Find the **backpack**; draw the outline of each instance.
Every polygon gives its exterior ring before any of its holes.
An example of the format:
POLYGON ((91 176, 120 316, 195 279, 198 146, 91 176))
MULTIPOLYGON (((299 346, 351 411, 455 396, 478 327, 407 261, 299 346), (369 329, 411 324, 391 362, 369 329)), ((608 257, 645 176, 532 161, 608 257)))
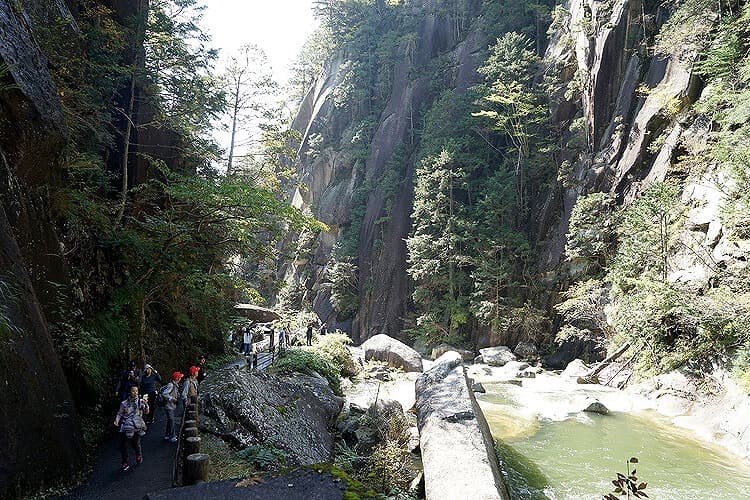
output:
POLYGON ((165 406, 165 405, 168 400, 168 396, 171 388, 170 384, 166 384, 157 392, 156 397, 156 404, 161 407, 165 406))

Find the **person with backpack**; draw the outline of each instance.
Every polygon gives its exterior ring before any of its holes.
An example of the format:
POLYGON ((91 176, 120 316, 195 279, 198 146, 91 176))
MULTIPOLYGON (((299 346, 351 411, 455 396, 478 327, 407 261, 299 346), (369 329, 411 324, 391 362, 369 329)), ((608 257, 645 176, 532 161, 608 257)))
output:
POLYGON ((161 383, 162 381, 161 377, 157 371, 149 364, 145 364, 143 373, 141 377, 140 384, 141 394, 148 395, 148 400, 153 404, 145 418, 146 424, 150 426, 153 423, 156 409, 154 404, 156 401, 157 389, 156 382, 161 383))
POLYGON ((159 394, 159 400, 164 409, 166 417, 166 425, 164 437, 165 441, 177 442, 174 415, 180 396, 179 384, 183 377, 182 372, 176 371, 172 374, 172 380, 160 389, 159 394))
POLYGON ((115 391, 118 403, 124 401, 129 395, 131 387, 135 386, 138 387, 140 383, 141 373, 136 367, 136 361, 131 360, 128 365, 128 366, 121 374, 115 391))
POLYGON ((197 399, 198 393, 198 384, 197 377, 199 372, 199 368, 195 366, 191 366, 189 369, 189 377, 184 382, 181 394, 182 402, 186 405, 191 402, 197 399))
POLYGON ((141 436, 145 435, 146 429, 146 425, 142 415, 149 413, 148 398, 139 397, 138 385, 134 385, 130 389, 128 397, 121 402, 119 410, 114 421, 114 426, 119 427, 120 437, 120 449, 122 461, 122 471, 127 471, 130 467, 128 460, 128 443, 133 447, 135 454, 136 466, 142 462, 141 436))

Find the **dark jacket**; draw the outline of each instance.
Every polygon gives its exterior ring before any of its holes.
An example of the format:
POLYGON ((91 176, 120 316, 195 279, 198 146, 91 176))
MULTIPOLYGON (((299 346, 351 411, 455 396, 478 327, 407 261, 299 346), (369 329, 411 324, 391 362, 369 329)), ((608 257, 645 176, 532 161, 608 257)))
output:
POLYGON ((156 382, 162 383, 161 376, 157 372, 153 371, 150 376, 143 374, 141 378, 141 392, 145 394, 148 393, 156 392, 156 382))

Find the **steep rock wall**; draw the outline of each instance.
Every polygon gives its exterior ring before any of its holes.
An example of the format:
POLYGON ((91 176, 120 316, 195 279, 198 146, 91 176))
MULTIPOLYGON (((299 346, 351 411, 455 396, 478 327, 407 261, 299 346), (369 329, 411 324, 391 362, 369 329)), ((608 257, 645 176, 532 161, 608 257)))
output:
POLYGON ((25 10, 19 3, 0 1, 0 57, 9 69, 9 77, 16 87, 0 93, 0 278, 3 284, 3 324, 0 329, 0 338, 4 347, 0 353, 4 397, 0 399, 0 413, 3 423, 0 433, 0 496, 11 496, 68 478, 81 468, 83 459, 81 432, 71 394, 50 337, 40 299, 49 302, 54 291, 50 283, 67 283, 67 275, 56 233, 50 218, 46 184, 57 178, 56 157, 63 143, 61 109, 45 58, 35 41, 32 26, 46 17, 68 19, 72 24, 72 16, 64 3, 52 0, 35 2, 31 11, 25 10))
POLYGON ((562 95, 562 90, 574 84, 581 86, 579 100, 561 98, 552 113, 564 129, 576 118, 581 117, 585 123, 586 150, 575 159, 572 171, 563 182, 564 187, 557 199, 557 222, 548 226, 548 243, 539 263, 541 271, 556 269, 562 262, 571 211, 579 195, 599 191, 610 191, 626 203, 638 196, 651 182, 664 179, 666 168, 673 162, 672 153, 678 140, 692 126, 683 124, 674 114, 674 106, 683 109, 698 98, 699 82, 692 70, 696 55, 660 54, 647 56, 647 29, 650 36, 659 31, 672 13, 657 4, 644 3, 640 0, 618 0, 608 3, 585 0, 571 0, 562 4, 565 17, 559 30, 554 34, 545 56, 547 74, 559 79, 558 95, 562 95), (649 152, 649 145, 666 130, 669 134, 658 153, 649 152))
MULTIPOLYGON (((415 160, 413 156, 405 159, 406 165, 390 207, 386 210, 385 195, 377 182, 384 174, 386 166, 401 144, 414 145, 414 127, 432 98, 429 77, 415 75, 437 57, 445 56, 451 60, 455 92, 462 92, 478 80, 476 69, 481 63, 480 53, 491 43, 478 28, 459 34, 449 19, 435 15, 437 2, 431 1, 421 7, 427 13, 419 24, 415 51, 395 64, 390 95, 380 115, 365 159, 356 159, 331 150, 313 157, 308 156, 311 138, 316 134, 339 138, 349 124, 337 111, 333 103, 336 88, 343 80, 342 68, 346 68, 346 54, 337 54, 329 63, 324 73, 302 103, 294 125, 303 135, 300 152, 305 160, 301 169, 301 179, 308 189, 291 193, 292 204, 299 208, 311 207, 315 216, 330 226, 330 231, 317 238, 311 258, 297 258, 286 270, 286 282, 300 284, 321 320, 328 322, 329 328, 340 328, 351 333, 356 343, 380 333, 400 337, 411 299, 411 286, 407 271, 407 254, 405 240, 410 233, 415 160), (330 292, 323 286, 327 269, 335 246, 341 239, 345 227, 352 223, 352 200, 355 190, 365 184, 375 186, 367 194, 359 235, 358 277, 359 291, 359 311, 352 320, 339 321, 330 301, 330 292)), ((481 4, 467 1, 467 17, 477 13, 481 4)))

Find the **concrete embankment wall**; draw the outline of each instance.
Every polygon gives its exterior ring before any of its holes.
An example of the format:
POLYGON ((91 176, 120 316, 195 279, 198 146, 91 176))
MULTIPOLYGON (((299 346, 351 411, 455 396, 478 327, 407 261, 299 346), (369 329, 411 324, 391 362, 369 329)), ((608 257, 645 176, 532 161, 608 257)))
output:
POLYGON ((416 383, 416 406, 425 481, 426 500, 510 500, 495 452, 493 439, 486 421, 470 388, 460 354, 451 351, 440 357, 431 369, 420 376, 416 383))

